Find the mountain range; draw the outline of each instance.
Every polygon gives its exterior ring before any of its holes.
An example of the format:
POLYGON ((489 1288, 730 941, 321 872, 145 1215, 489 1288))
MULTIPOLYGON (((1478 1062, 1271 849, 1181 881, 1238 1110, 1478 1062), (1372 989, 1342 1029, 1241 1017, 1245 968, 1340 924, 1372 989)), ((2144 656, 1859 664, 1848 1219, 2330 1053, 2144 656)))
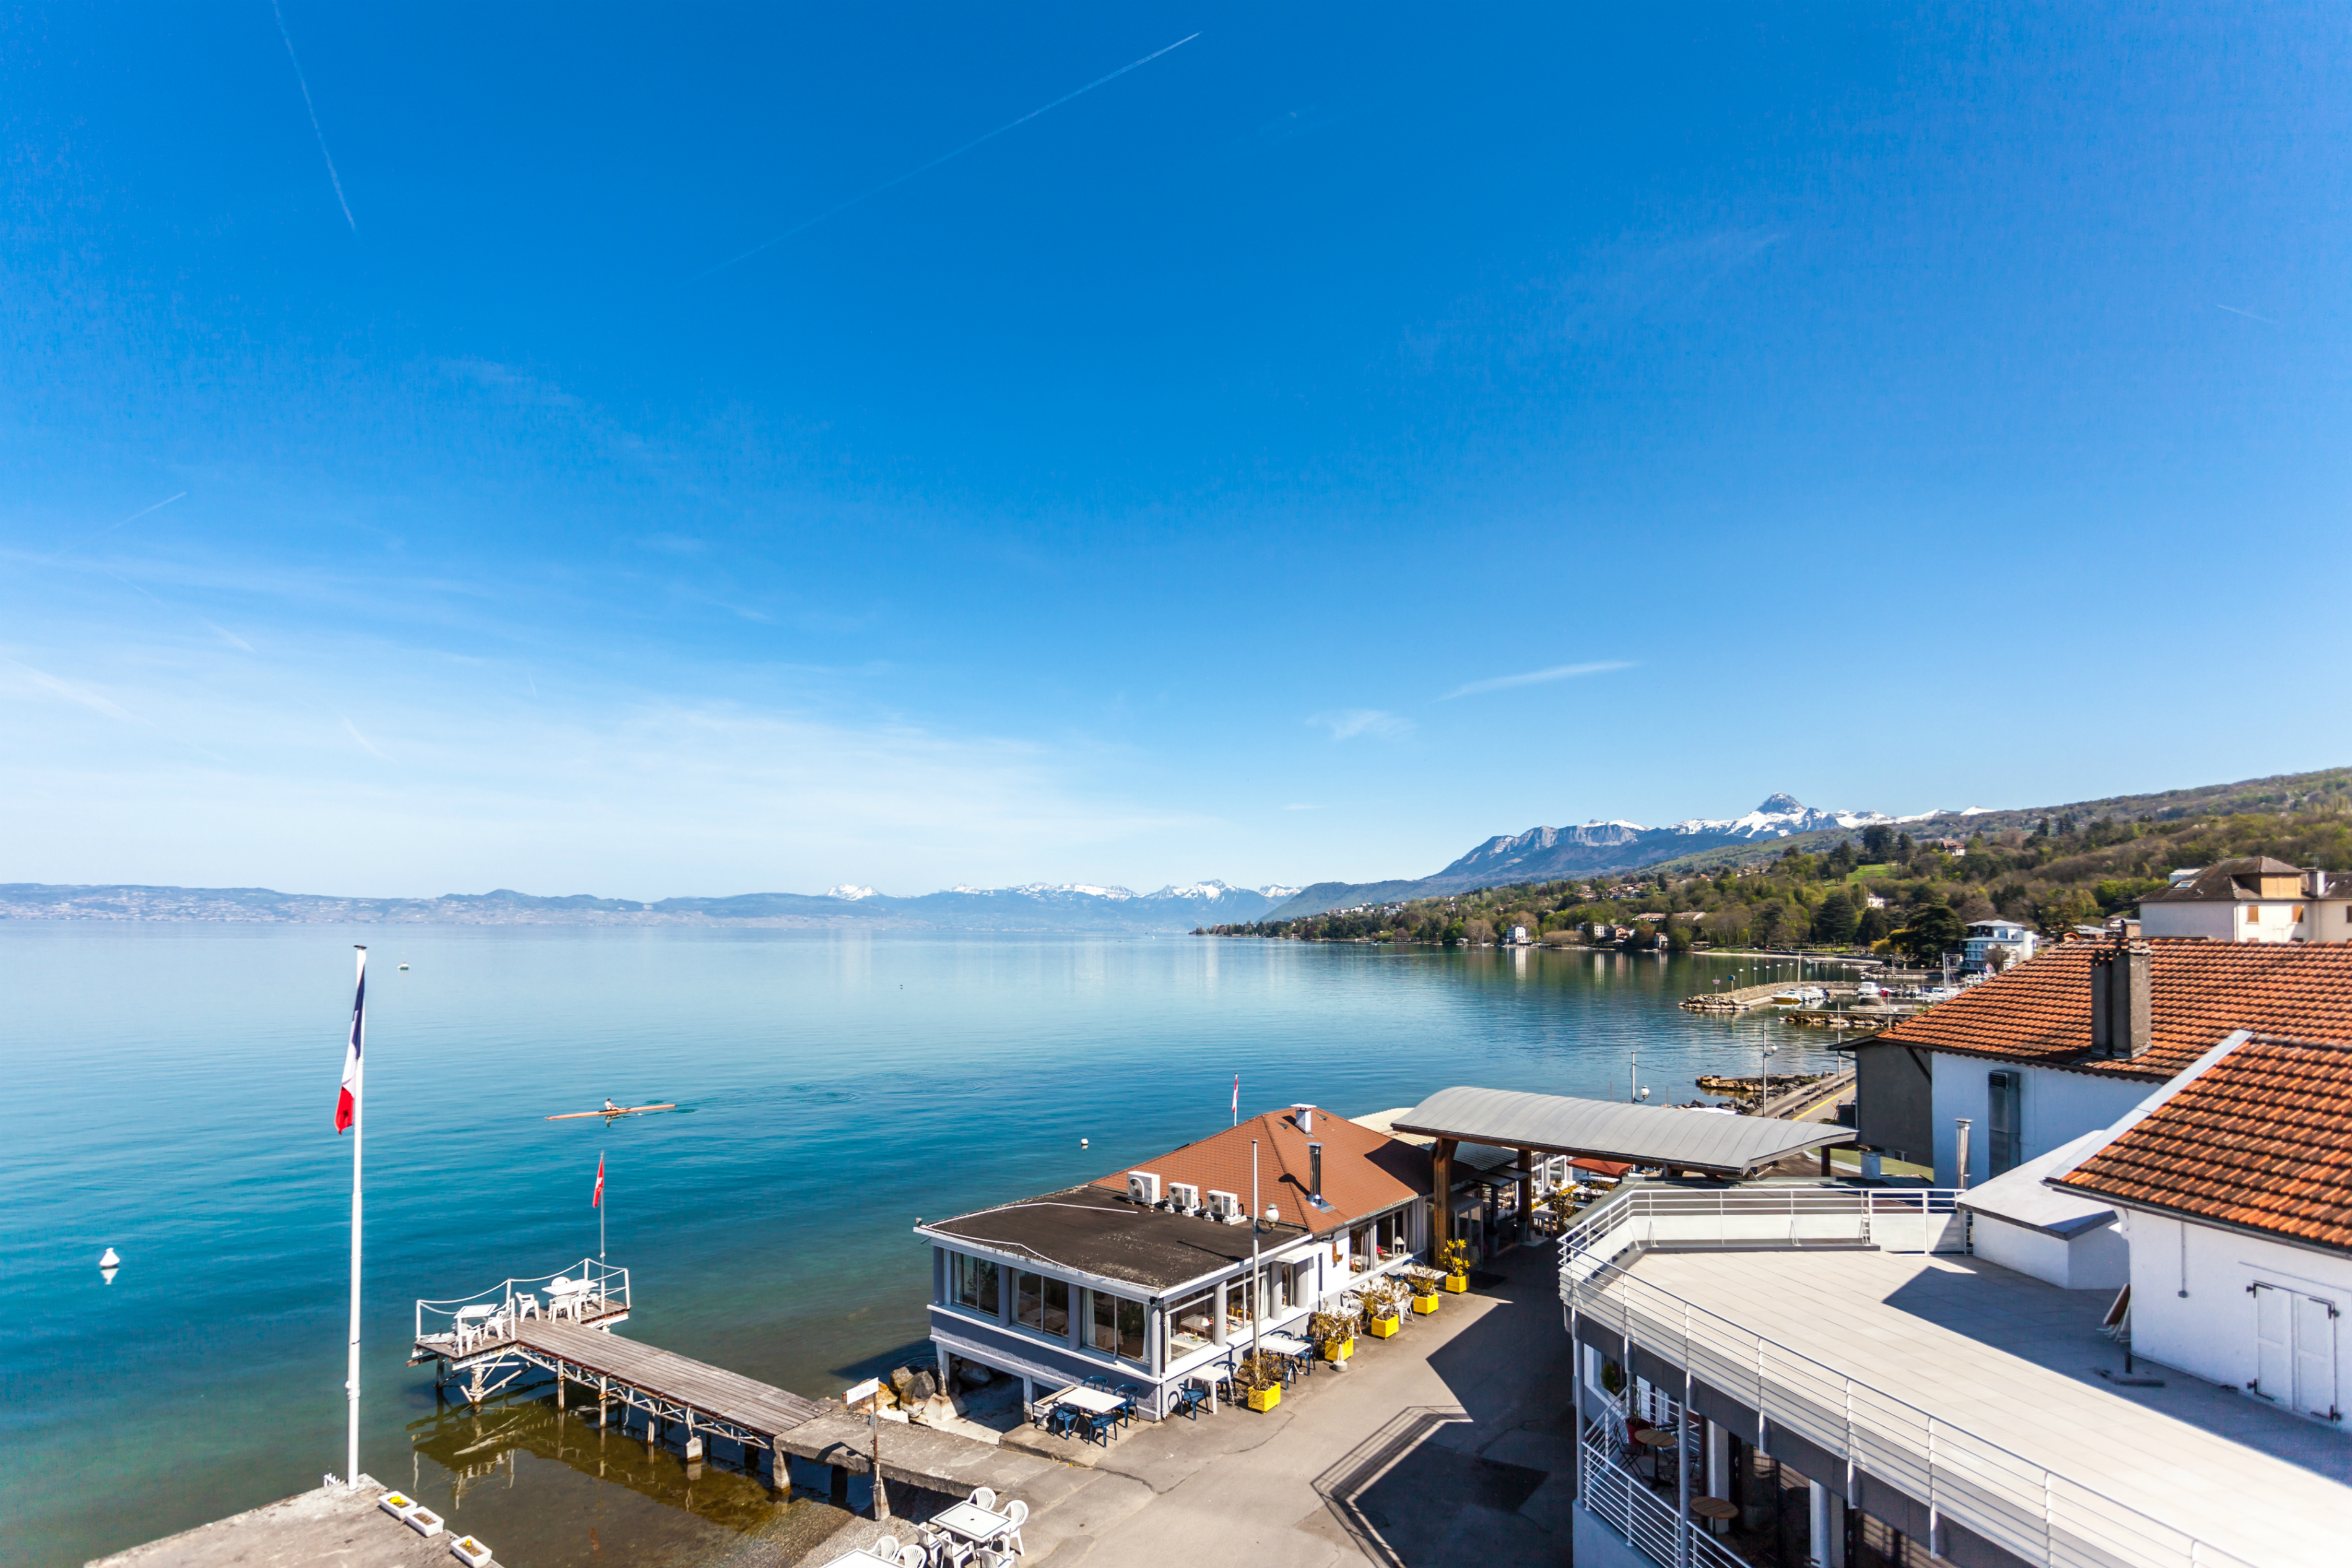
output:
POLYGON ((1984 814, 1979 808, 1893 816, 1872 811, 1828 810, 1810 807, 1785 793, 1773 793, 1749 812, 1728 819, 1692 819, 1656 828, 1622 820, 1595 821, 1572 828, 1535 827, 1517 834, 1492 837, 1441 870, 1426 877, 1367 883, 1318 883, 1303 889, 1267 918, 1290 918, 1369 904, 1381 904, 1509 883, 1625 873, 1708 851, 1832 831, 1857 831, 1875 825, 1907 826, 1947 817, 1956 821, 1984 814))
POLYGON ((289 894, 260 888, 195 889, 136 885, 0 884, 0 918, 211 921, 244 923, 502 925, 739 925, 1020 932, 1090 931, 1137 933, 1189 931, 1202 925, 1256 921, 1299 890, 1290 887, 1244 888, 1212 880, 1139 894, 1118 886, 1034 883, 994 890, 963 886, 915 897, 894 897, 846 883, 821 895, 767 893, 713 898, 675 898, 647 903, 589 895, 539 896, 508 889, 417 900, 289 894))

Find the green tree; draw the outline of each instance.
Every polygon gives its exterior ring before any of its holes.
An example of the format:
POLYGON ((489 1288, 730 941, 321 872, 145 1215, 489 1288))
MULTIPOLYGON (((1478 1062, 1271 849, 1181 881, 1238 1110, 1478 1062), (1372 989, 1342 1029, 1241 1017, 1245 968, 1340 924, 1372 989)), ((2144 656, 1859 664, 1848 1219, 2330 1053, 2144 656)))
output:
POLYGON ((1965 930, 1958 915, 1946 904, 1929 903, 1914 910, 1905 926, 1892 935, 1898 950, 1924 963, 1931 963, 1959 946, 1965 930))
POLYGON ((1814 910, 1811 922, 1811 936, 1814 942, 1841 946, 1851 941, 1854 933, 1855 918, 1852 903, 1843 891, 1832 891, 1814 910))

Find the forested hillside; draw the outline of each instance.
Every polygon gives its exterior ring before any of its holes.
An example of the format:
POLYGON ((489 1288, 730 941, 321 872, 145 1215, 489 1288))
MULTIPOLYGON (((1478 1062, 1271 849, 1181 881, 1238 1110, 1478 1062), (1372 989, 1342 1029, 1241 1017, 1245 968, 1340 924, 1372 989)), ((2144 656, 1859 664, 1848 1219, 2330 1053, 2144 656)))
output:
POLYGON ((2169 871, 2242 855, 2267 855, 2302 866, 2352 871, 2352 796, 2331 790, 2305 796, 2284 811, 2143 820, 2064 815, 1975 831, 1956 854, 1934 841, 1876 827, 1822 844, 1790 848, 1763 863, 1654 867, 1634 877, 1525 883, 1279 921, 1213 927, 1213 934, 1315 939, 1386 939, 1452 945, 1491 941, 1518 925, 1551 942, 1573 942, 1580 927, 1595 923, 1642 927, 1641 946, 1851 949, 1876 945, 1928 956, 1956 945, 1961 925, 1998 914, 2029 923, 2048 936, 2132 908, 2144 894, 2166 886, 2169 871))

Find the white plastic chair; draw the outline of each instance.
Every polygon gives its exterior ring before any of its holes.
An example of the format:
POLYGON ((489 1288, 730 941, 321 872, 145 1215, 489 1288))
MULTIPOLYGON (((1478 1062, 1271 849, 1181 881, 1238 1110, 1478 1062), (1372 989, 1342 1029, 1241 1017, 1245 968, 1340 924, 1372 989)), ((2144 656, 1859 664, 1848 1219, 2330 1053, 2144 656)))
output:
POLYGON ((898 1559, 901 1568, 929 1568, 929 1555, 919 1545, 908 1544, 900 1549, 898 1559))
POLYGON ((998 1538, 1013 1554, 1025 1556, 1025 1544, 1021 1538, 1021 1528, 1029 1514, 1029 1505, 1023 1500, 1013 1499, 1007 1502, 1005 1511, 1010 1521, 1009 1526, 998 1538))
POLYGON ((873 1554, 887 1561, 897 1561, 898 1557, 899 1543, 895 1536, 887 1534, 878 1538, 870 1550, 873 1554))
POLYGON ((996 1504, 996 1494, 992 1489, 982 1487, 976 1489, 971 1493, 970 1500, 975 1506, 987 1511, 993 1511, 996 1504))

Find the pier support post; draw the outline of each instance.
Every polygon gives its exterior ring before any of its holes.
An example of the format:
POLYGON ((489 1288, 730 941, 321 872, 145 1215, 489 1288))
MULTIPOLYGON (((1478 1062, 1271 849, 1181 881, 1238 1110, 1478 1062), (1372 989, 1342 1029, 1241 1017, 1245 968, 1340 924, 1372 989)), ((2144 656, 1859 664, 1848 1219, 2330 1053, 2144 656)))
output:
POLYGON ((560 1416, 566 1409, 566 1391, 565 1386, 566 1379, 560 1370, 555 1376, 555 1404, 560 1416))
POLYGON ((849 1473, 845 1466, 838 1464, 829 1465, 829 1500, 835 1507, 846 1507, 849 1490, 849 1473))

